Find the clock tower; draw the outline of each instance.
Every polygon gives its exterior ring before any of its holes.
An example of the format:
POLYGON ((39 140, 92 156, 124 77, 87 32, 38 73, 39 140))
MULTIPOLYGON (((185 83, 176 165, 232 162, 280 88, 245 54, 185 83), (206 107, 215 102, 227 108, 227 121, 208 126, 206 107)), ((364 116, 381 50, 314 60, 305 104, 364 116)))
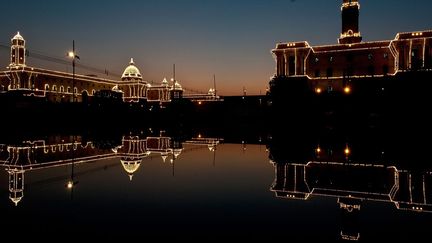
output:
POLYGON ((339 44, 349 44, 360 43, 362 40, 361 34, 359 30, 359 19, 360 5, 358 0, 344 0, 341 8, 342 14, 342 31, 339 40, 339 44))
POLYGON ((25 45, 25 41, 23 37, 21 36, 19 32, 11 39, 11 54, 10 56, 11 58, 9 67, 24 67, 25 65, 25 56, 26 52, 25 45))

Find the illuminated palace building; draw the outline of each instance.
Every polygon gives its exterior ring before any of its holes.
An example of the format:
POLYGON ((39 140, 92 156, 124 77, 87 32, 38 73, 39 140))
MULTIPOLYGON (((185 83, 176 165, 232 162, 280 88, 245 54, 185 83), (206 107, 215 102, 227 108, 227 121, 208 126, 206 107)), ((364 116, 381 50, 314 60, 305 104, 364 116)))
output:
POLYGON ((45 98, 49 102, 83 102, 90 101, 96 95, 118 94, 116 96, 121 96, 124 102, 157 102, 161 104, 171 101, 172 98, 181 98, 183 91, 181 85, 173 79, 170 84, 165 78, 161 84, 155 85, 151 84, 144 80, 138 68, 132 59, 124 71, 120 80, 112 80, 96 77, 93 75, 78 75, 32 67, 26 65, 26 42, 19 32, 11 39, 10 63, 6 71, 0 73, 0 93, 17 93, 21 95, 45 98))
POLYGON ((273 52, 276 62, 276 75, 270 83, 272 89, 283 86, 287 88, 297 80, 302 81, 307 81, 307 89, 316 93, 333 92, 346 93, 355 92, 356 88, 368 83, 369 88, 372 83, 381 85, 371 85, 378 90, 384 90, 386 83, 390 84, 396 80, 407 77, 406 75, 422 73, 423 77, 430 76, 432 69, 432 31, 423 31, 400 33, 392 40, 363 42, 359 27, 359 19, 360 5, 358 0, 343 0, 341 9, 342 15, 342 31, 338 40, 338 44, 321 46, 312 46, 306 41, 300 42, 278 43, 273 52))

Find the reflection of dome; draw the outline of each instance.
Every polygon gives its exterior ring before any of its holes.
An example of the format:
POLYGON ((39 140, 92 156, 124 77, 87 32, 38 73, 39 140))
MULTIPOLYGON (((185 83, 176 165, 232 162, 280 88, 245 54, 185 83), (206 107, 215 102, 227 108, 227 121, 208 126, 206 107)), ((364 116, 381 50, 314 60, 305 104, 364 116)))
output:
POLYGON ((180 154, 181 154, 182 150, 183 149, 173 149, 173 154, 176 159, 180 154))
POLYGON ((168 153, 162 153, 161 156, 162 159, 165 164, 167 157, 168 159, 168 153))
POLYGON ((129 65, 124 71, 121 78, 122 78, 123 81, 131 79, 135 79, 142 80, 142 76, 139 70, 135 65, 135 64, 132 57, 129 65))
POLYGON ((23 40, 24 42, 24 38, 20 35, 19 30, 16 35, 11 39, 14 40, 23 40))
POLYGON ((208 148, 210 152, 214 152, 216 150, 216 146, 214 144, 210 144, 209 143, 208 148))
POLYGON ((141 164, 141 160, 139 159, 122 158, 121 161, 121 163, 124 169, 128 174, 130 178, 131 181, 133 177, 133 175, 139 168, 141 164))
POLYGON ((18 206, 18 204, 21 200, 23 197, 24 196, 19 196, 21 197, 10 197, 10 200, 16 205, 14 206, 18 206))

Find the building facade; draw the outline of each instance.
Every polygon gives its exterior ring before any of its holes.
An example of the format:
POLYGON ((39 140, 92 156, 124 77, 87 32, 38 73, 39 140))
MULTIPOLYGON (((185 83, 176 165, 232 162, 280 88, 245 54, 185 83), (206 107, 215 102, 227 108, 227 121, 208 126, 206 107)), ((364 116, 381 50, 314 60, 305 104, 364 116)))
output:
POLYGON ((182 86, 174 79, 170 85, 166 79, 159 85, 150 84, 144 80, 140 71, 132 59, 130 63, 125 69, 120 80, 115 80, 102 78, 91 75, 84 75, 62 72, 27 66, 26 61, 26 42, 19 32, 11 39, 10 63, 6 71, 0 72, 0 94, 15 93, 25 96, 31 96, 43 98, 50 102, 60 103, 75 102, 88 102, 100 91, 112 91, 121 93, 124 102, 157 102, 161 103, 171 102, 172 99, 182 97, 183 91, 182 86))
POLYGON ((341 10, 342 14, 342 29, 337 45, 311 46, 307 41, 299 42, 278 43, 272 51, 276 62, 276 68, 275 79, 282 78, 289 80, 301 78, 306 79, 310 88, 318 93, 326 91, 347 92, 351 92, 350 83, 357 80, 392 76, 396 76, 400 73, 412 71, 432 71, 432 31, 422 31, 398 33, 393 40, 362 42, 362 38, 359 28, 359 19, 360 5, 358 0, 343 0, 341 10))

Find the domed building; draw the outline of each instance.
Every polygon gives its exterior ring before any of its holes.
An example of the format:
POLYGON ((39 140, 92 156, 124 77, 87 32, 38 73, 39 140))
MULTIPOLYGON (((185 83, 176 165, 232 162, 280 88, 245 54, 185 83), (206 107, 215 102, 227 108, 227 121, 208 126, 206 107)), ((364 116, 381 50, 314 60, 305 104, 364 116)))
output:
POLYGON ((147 82, 143 80, 141 73, 137 66, 135 64, 132 57, 129 65, 125 69, 121 77, 121 81, 119 85, 119 89, 124 92, 123 98, 125 102, 135 102, 137 103, 145 100, 147 91, 147 82))
POLYGON ((173 83, 173 86, 170 86, 169 83, 165 77, 161 83, 161 84, 157 85, 153 85, 148 89, 147 94, 147 101, 151 103, 157 103, 162 104, 166 103, 171 102, 173 96, 172 95, 172 90, 176 87, 178 91, 181 90, 181 86, 179 86, 179 84, 176 86, 173 83))
POLYGON ((102 102, 108 99, 117 102, 144 103, 149 102, 162 107, 173 100, 182 97, 183 90, 180 84, 174 78, 170 81, 165 78, 161 83, 150 83, 143 79, 143 75, 132 58, 129 63, 125 68, 120 78, 110 79, 108 70, 102 73, 107 76, 100 77, 94 73, 82 74, 83 69, 74 70, 73 63, 80 63, 79 56, 79 48, 70 52, 75 55, 69 56, 72 66, 72 72, 64 72, 39 68, 26 63, 28 52, 26 46, 27 42, 18 31, 10 40, 10 55, 9 64, 6 71, 0 72, 0 95, 12 92, 16 95, 20 94, 27 97, 35 97, 38 99, 52 103, 65 103, 80 102, 88 104, 102 102))

